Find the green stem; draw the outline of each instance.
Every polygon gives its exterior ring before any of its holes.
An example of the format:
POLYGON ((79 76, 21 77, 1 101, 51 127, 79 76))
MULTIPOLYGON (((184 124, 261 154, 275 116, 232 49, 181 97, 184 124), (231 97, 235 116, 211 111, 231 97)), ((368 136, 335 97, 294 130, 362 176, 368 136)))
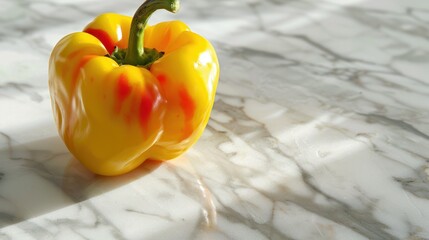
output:
MULTIPOLYGON (((133 65, 142 65, 144 66, 150 64, 154 57, 154 51, 148 51, 148 53, 145 53, 144 42, 144 30, 149 18, 152 14, 154 12, 159 9, 164 9, 173 13, 175 13, 179 8, 179 0, 146 0, 137 10, 132 20, 128 45, 126 52, 125 58, 123 63, 133 65)), ((163 55, 160 53, 161 54, 158 58, 163 55)))

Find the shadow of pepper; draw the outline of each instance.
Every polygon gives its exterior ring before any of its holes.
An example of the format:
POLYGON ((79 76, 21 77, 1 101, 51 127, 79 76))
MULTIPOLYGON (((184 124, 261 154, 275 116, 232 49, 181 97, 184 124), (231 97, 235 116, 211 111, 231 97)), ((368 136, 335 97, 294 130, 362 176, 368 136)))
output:
POLYGON ((43 139, 22 144, 18 144, 5 134, 1 134, 0 138, 1 142, 0 155, 0 228, 51 212, 108 192, 134 181, 157 169, 162 162, 149 160, 133 171, 117 177, 105 177, 94 174, 86 169, 80 162, 71 155, 58 136, 43 139))
POLYGON ((134 181, 150 173, 159 167, 163 161, 147 160, 134 170, 128 173, 119 176, 109 177, 98 175, 91 172, 87 169, 76 159, 72 157, 67 165, 62 183, 62 190, 75 201, 78 202, 97 196, 134 181))

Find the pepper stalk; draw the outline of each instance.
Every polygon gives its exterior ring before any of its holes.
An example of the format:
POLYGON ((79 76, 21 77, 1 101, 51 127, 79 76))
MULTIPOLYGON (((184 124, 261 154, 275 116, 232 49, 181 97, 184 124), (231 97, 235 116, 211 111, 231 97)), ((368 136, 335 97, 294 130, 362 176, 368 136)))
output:
POLYGON ((177 12, 180 6, 179 0, 147 0, 139 7, 133 17, 131 24, 129 40, 128 45, 128 49, 126 50, 125 57, 121 63, 149 68, 152 63, 163 56, 164 52, 159 52, 155 49, 150 49, 144 48, 144 31, 147 24, 149 18, 156 10, 163 9, 173 13, 177 12))

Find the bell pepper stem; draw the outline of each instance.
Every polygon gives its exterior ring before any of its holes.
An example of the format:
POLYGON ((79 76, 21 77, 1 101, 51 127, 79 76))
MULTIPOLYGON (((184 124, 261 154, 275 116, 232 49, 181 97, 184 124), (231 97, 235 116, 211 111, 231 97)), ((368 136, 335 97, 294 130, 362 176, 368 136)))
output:
POLYGON ((149 55, 145 54, 144 41, 144 30, 147 24, 148 20, 152 13, 159 9, 164 9, 170 12, 174 13, 178 10, 180 5, 178 0, 146 0, 137 10, 133 17, 131 24, 129 40, 128 44, 128 48, 126 51, 126 55, 124 60, 124 64, 137 65, 145 66, 151 63, 153 53, 152 51, 149 55))

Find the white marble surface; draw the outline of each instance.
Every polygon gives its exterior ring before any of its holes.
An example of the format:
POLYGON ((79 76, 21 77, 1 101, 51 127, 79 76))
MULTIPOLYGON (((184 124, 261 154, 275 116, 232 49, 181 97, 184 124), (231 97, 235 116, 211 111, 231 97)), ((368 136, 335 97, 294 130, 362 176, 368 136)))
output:
POLYGON ((53 122, 47 86, 47 64, 51 49, 60 38, 70 32, 79 31, 98 14, 110 11, 131 15, 141 2, 134 0, 109 1, 97 0, 0 0, 0 239, 329 239, 429 239, 429 2, 425 0, 326 0, 322 1, 260 0, 182 0, 182 9, 178 14, 158 13, 150 22, 176 18, 187 22, 192 28, 212 41, 217 50, 221 65, 221 75, 217 97, 210 122, 201 140, 187 153, 178 159, 164 163, 148 162, 130 174, 113 178, 95 176, 88 172, 72 157, 58 137, 53 122))

